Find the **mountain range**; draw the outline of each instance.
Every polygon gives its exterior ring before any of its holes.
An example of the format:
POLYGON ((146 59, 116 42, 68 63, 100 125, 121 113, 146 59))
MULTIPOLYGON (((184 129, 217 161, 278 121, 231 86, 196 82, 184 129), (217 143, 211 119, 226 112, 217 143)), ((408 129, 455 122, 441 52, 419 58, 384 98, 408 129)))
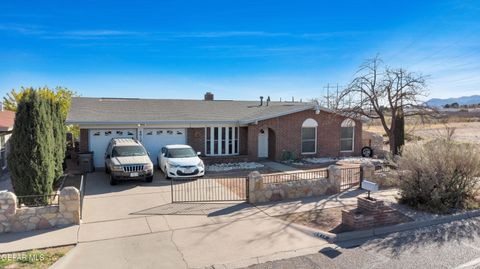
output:
POLYGON ((438 98, 433 98, 427 101, 426 104, 430 106, 437 107, 443 106, 447 104, 458 103, 459 105, 463 105, 480 104, 480 95, 474 95, 470 96, 466 96, 454 98, 448 98, 444 99, 438 98))

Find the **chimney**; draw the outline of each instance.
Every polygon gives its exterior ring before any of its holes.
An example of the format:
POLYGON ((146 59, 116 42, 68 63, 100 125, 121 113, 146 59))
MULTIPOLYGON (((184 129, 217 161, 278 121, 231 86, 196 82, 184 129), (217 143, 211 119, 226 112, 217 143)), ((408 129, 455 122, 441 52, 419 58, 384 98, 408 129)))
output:
POLYGON ((263 106, 263 96, 260 96, 260 106, 263 106))
POLYGON ((204 101, 214 101, 214 94, 210 92, 206 92, 204 96, 204 101))
POLYGON ((268 106, 270 101, 271 101, 270 96, 268 96, 266 102, 266 106, 268 106))

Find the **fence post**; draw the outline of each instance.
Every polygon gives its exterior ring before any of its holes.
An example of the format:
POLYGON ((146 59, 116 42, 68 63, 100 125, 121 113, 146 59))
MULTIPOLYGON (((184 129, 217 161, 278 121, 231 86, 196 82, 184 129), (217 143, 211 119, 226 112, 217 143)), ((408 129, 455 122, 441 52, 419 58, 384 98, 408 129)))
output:
POLYGON ((336 165, 330 165, 328 168, 328 176, 330 183, 334 185, 337 193, 340 193, 341 191, 342 177, 340 167, 336 165))
POLYGON ((374 178, 373 179, 375 168, 375 167, 372 163, 368 162, 364 163, 362 163, 360 167, 360 187, 361 189, 361 184, 365 179, 368 180, 373 180, 374 178))
POLYGON ((261 175, 258 171, 254 171, 250 173, 249 173, 247 178, 248 184, 248 198, 247 202, 252 204, 256 203, 256 190, 259 190, 263 188, 263 180, 261 175))

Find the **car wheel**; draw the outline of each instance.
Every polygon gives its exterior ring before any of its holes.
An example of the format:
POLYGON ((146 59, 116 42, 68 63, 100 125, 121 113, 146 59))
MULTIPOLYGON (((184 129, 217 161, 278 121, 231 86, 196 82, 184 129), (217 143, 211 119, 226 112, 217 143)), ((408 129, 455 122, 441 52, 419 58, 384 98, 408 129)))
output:
POLYGON ((153 180, 153 175, 151 176, 146 178, 146 182, 151 183, 153 180))
POLYGON ((170 180, 168 179, 172 179, 171 178, 168 173, 166 166, 163 171, 164 171, 165 177, 165 179, 170 180))
POLYGON ((112 174, 111 176, 110 174, 110 185, 113 185, 111 186, 116 185, 117 185, 118 182, 117 181, 112 174))
POLYGON ((366 157, 370 158, 373 157, 373 152, 372 148, 371 148, 367 146, 365 147, 363 147, 361 151, 362 157, 366 157))

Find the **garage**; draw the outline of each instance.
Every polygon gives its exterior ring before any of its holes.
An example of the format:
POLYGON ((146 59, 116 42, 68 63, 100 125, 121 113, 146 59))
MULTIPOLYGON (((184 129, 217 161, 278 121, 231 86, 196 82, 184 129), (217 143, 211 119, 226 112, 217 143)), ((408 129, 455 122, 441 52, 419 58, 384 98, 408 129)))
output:
POLYGON ((157 162, 157 157, 162 147, 172 144, 186 144, 186 129, 179 129, 157 128, 145 128, 143 132, 142 144, 144 145, 146 149, 149 153, 152 161, 156 166, 157 162))
POLYGON ((109 143, 112 138, 124 137, 128 137, 137 138, 137 129, 89 129, 89 149, 94 152, 94 167, 104 167, 104 155, 109 143))

